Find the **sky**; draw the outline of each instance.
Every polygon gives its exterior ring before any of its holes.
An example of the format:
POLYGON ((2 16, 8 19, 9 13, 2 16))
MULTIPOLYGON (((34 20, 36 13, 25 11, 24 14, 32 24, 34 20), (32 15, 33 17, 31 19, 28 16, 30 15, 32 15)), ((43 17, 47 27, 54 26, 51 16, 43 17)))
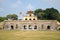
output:
POLYGON ((18 19, 20 19, 24 16, 23 15, 26 15, 26 13, 28 10, 32 10, 33 11, 39 8, 41 9, 52 8, 52 7, 56 9, 60 12, 60 0, 0 0, 0 16, 5 16, 9 14, 17 14, 18 15, 18 19), (22 14, 21 16, 20 12, 22 12, 22 14))

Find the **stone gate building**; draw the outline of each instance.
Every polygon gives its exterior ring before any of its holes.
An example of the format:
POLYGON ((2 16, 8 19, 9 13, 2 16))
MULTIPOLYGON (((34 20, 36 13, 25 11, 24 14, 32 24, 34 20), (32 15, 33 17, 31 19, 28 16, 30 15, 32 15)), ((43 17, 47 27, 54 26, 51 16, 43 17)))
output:
POLYGON ((34 12, 32 11, 28 11, 26 16, 21 20, 8 20, 4 21, 3 28, 3 29, 8 30, 13 29, 26 30, 56 30, 57 28, 57 21, 55 20, 37 20, 37 18, 38 17, 34 16, 34 12))

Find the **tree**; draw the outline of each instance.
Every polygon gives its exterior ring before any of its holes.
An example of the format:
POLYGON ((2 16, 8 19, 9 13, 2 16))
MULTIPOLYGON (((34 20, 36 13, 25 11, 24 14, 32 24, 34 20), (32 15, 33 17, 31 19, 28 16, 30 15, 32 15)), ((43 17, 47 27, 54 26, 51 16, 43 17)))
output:
POLYGON ((60 22, 60 15, 59 13, 57 20, 60 22))
POLYGON ((10 14, 6 16, 8 19, 17 20, 18 18, 19 17, 15 14, 10 14))
POLYGON ((37 19, 44 19, 44 14, 45 16, 44 10, 40 9, 36 9, 34 14, 39 18, 37 19))
POLYGON ((54 8, 48 8, 44 10, 41 9, 37 9, 33 12, 36 12, 34 14, 39 18, 37 19, 48 20, 56 20, 60 21, 60 15, 58 10, 54 8))
POLYGON ((57 20, 58 16, 59 13, 57 9, 51 8, 47 8, 45 11, 46 15, 48 20, 57 20))
POLYGON ((7 20, 7 17, 0 17, 0 22, 5 21, 3 20, 7 20))
POLYGON ((36 12, 34 13, 37 17, 38 13, 43 12, 43 10, 41 9, 37 9, 33 12, 36 12))
POLYGON ((40 12, 37 14, 38 18, 38 19, 42 19, 43 21, 45 13, 44 12, 40 12))

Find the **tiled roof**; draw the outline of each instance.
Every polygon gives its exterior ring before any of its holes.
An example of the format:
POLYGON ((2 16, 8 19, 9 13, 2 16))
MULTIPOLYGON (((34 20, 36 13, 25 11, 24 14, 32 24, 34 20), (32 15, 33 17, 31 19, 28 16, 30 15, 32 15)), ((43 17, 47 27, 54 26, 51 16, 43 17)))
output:
POLYGON ((35 12, 31 11, 27 11, 27 14, 33 14, 35 12))

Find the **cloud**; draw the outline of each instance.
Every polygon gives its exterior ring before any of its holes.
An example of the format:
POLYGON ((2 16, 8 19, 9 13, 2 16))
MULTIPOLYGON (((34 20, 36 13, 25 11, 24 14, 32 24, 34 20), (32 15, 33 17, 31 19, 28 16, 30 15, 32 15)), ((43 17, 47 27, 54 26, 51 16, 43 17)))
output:
POLYGON ((14 7, 13 8, 19 7, 21 5, 21 1, 19 0, 18 0, 10 6, 14 7))
POLYGON ((0 8, 0 13, 4 11, 4 8, 0 8))
POLYGON ((32 4, 28 4, 27 6, 27 10, 33 10, 34 6, 33 8, 32 4))
POLYGON ((14 8, 18 7, 18 5, 14 3, 14 4, 11 5, 12 8, 14 8))
POLYGON ((60 0, 40 0, 44 3, 47 3, 50 4, 48 3, 52 4, 56 4, 60 3, 60 0))
POLYGON ((1 3, 5 2, 5 0, 0 0, 0 4, 1 3))
POLYGON ((19 0, 17 0, 16 4, 17 2, 17 4, 21 4, 21 1, 19 0))
POLYGON ((50 2, 54 0, 52 0, 42 0, 40 1, 50 2))

